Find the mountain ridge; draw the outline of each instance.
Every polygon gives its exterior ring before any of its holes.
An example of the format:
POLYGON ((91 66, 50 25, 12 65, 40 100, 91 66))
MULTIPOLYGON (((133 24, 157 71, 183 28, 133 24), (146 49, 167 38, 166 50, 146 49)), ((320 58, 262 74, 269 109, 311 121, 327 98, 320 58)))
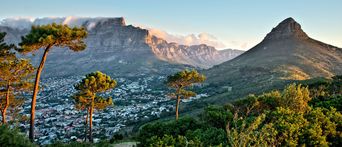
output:
MULTIPOLYGON (((178 70, 186 68, 207 68, 228 60, 240 54, 242 51, 226 50, 228 53, 220 54, 225 51, 219 51, 212 47, 206 45, 190 46, 179 45, 175 43, 169 43, 166 41, 150 34, 148 30, 137 27, 131 25, 127 25, 123 17, 118 18, 102 18, 86 20, 73 24, 80 25, 88 29, 88 37, 85 39, 87 44, 87 49, 81 52, 76 53, 66 50, 53 50, 49 55, 47 62, 46 69, 52 69, 52 67, 58 67, 50 71, 48 70, 48 73, 54 73, 59 71, 61 75, 71 75, 76 73, 71 71, 73 66, 77 67, 80 75, 93 70, 100 70, 112 72, 116 70, 123 71, 122 74, 129 73, 134 75, 133 73, 149 73, 153 71, 170 71, 165 68, 176 66, 178 70), (60 57, 65 58, 65 60, 56 60, 60 57), (173 50, 177 50, 177 52, 170 52, 173 50), (175 56, 166 56, 171 54, 175 56), (141 72, 140 70, 147 71, 145 72, 141 72), (165 54, 157 54, 162 52, 165 54)), ((17 43, 20 41, 20 37, 28 33, 29 29, 19 29, 6 26, 4 27, 0 27, 0 31, 4 31, 7 32, 6 40, 13 43, 17 43)), ((39 56, 29 56, 36 65, 40 60, 39 56)), ((67 19, 62 22, 65 23, 67 19)))

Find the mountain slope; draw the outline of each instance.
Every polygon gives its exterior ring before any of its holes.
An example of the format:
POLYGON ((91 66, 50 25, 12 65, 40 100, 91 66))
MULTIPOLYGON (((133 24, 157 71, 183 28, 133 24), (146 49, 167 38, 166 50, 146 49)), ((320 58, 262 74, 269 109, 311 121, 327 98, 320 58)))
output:
POLYGON ((279 87, 284 84, 296 80, 302 80, 317 77, 330 77, 334 75, 342 74, 342 49, 337 47, 320 42, 311 38, 302 30, 300 25, 293 18, 287 18, 271 31, 259 44, 237 57, 230 61, 225 62, 210 69, 205 71, 208 78, 208 83, 217 89, 224 87, 231 87, 232 90, 229 95, 239 96, 254 92, 258 92, 266 90, 270 88, 279 87))

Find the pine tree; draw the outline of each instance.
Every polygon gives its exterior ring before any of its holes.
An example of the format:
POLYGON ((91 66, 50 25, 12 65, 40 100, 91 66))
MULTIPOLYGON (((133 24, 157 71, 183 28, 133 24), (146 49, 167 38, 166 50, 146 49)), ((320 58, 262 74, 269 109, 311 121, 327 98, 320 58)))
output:
POLYGON ((25 91, 29 91, 29 90, 32 86, 32 84, 30 80, 32 76, 34 69, 33 67, 28 60, 21 59, 17 59, 13 61, 1 62, 0 65, 0 70, 2 71, 0 75, 0 80, 1 78, 0 85, 1 89, 4 91, 1 97, 0 105, 1 107, 2 119, 2 123, 6 123, 6 113, 9 106, 13 108, 21 105, 23 100, 19 98, 18 99, 19 94, 25 91), (5 97, 5 99, 2 98, 5 97))
POLYGON ((181 98, 182 99, 186 99, 188 98, 196 95, 197 94, 189 90, 186 90, 186 88, 196 83, 200 83, 204 82, 205 78, 205 76, 201 74, 200 74, 195 70, 190 71, 188 70, 184 70, 180 72, 178 72, 173 75, 168 76, 167 79, 166 83, 168 87, 172 88, 176 91, 172 93, 169 95, 173 98, 176 98, 176 120, 178 120, 178 111, 181 98))
POLYGON ((75 100, 75 105, 77 109, 82 110, 87 110, 88 116, 87 114, 87 119, 89 119, 89 139, 92 143, 93 140, 92 135, 92 116, 95 108, 96 109, 101 110, 109 106, 113 105, 112 99, 111 97, 107 98, 102 97, 97 94, 99 94, 112 89, 116 86, 117 82, 101 72, 97 71, 98 72, 91 73, 87 75, 86 76, 81 82, 75 85, 75 88, 78 92, 74 94, 72 98, 75 100))
POLYGON ((31 31, 26 36, 22 37, 22 41, 19 45, 22 47, 18 51, 22 53, 31 53, 36 51, 42 48, 44 51, 41 61, 36 73, 35 81, 32 99, 31 108, 31 113, 30 126, 29 137, 32 142, 34 139, 34 125, 35 113, 36 99, 38 92, 39 88, 39 84, 41 73, 43 69, 48 53, 53 47, 68 48, 74 51, 81 51, 85 49, 86 45, 83 40, 87 35, 86 29, 77 27, 71 28, 66 25, 58 24, 53 23, 53 24, 37 26, 32 26, 31 31))
POLYGON ((6 32, 0 32, 0 61, 11 60, 15 59, 15 54, 12 52, 10 51, 16 46, 13 44, 8 44, 4 41, 6 34, 6 32))
POLYGON ((8 45, 4 42, 4 38, 7 33, 0 33, 0 72, 1 70, 0 77, 0 109, 2 116, 2 123, 4 124, 8 121, 6 120, 7 116, 7 112, 8 108, 16 109, 23 104, 24 100, 22 98, 18 98, 21 93, 28 90, 32 85, 30 80, 34 69, 28 60, 21 59, 17 59, 15 55, 11 50, 15 45, 8 45))

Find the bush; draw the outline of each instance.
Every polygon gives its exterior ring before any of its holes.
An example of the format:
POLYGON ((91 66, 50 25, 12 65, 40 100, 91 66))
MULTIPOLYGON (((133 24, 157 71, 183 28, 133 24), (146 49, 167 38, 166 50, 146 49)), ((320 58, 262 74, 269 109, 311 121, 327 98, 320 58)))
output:
POLYGON ((342 111, 342 95, 336 95, 332 96, 318 97, 317 97, 313 99, 313 100, 309 102, 310 105, 314 107, 320 107, 329 109, 331 107, 335 108, 339 111, 342 111))
POLYGON ((121 134, 116 133, 116 135, 115 133, 111 139, 110 138, 110 143, 113 143, 117 141, 123 140, 124 136, 121 134))
POLYGON ((225 130, 221 129, 222 128, 209 127, 211 128, 203 129, 197 129, 194 131, 188 131, 186 135, 187 138, 191 140, 198 140, 205 146, 210 146, 225 145, 227 142, 227 138, 225 130))
POLYGON ((73 142, 68 143, 56 142, 55 143, 47 145, 46 147, 89 147, 93 145, 90 143, 73 142))
POLYGON ((201 118, 204 123, 205 124, 210 126, 213 127, 225 129, 226 125, 227 125, 228 121, 232 119, 233 115, 229 110, 224 109, 224 107, 215 105, 211 105, 206 108, 201 116, 201 118))
POLYGON ((98 143, 94 144, 86 142, 77 142, 73 141, 75 142, 64 143, 60 142, 56 142, 52 144, 47 145, 46 147, 108 147, 111 145, 106 141, 102 141, 98 143))
POLYGON ((178 120, 178 121, 160 122, 153 123, 147 124, 141 128, 137 137, 138 141, 140 141, 142 145, 147 143, 146 141, 154 136, 159 137, 164 137, 165 134, 175 136, 182 135, 180 136, 185 136, 186 132, 189 130, 195 130, 203 127, 203 125, 197 120, 191 117, 183 117, 178 120))
POLYGON ((30 142, 28 138, 27 138, 23 135, 17 130, 15 129, 11 129, 7 126, 6 125, 2 125, 1 127, 0 125, 0 146, 3 147, 18 147, 16 146, 25 147, 35 147, 36 145, 30 142))
POLYGON ((180 136, 174 137, 170 135, 163 135, 165 136, 161 137, 154 136, 148 141, 146 145, 152 147, 166 147, 171 146, 178 147, 182 147, 186 146, 191 147, 202 147, 203 145, 200 141, 196 140, 189 140, 185 137, 184 136, 180 136))

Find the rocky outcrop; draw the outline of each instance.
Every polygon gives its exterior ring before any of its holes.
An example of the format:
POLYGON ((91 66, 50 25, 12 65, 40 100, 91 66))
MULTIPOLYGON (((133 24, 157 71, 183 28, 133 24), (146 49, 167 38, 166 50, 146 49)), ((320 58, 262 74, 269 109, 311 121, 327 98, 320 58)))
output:
POLYGON ((294 20, 294 19, 290 17, 284 20, 280 23, 274 28, 272 30, 265 38, 265 40, 273 40, 290 38, 294 38, 307 39, 309 38, 307 34, 301 29, 301 25, 294 20))

